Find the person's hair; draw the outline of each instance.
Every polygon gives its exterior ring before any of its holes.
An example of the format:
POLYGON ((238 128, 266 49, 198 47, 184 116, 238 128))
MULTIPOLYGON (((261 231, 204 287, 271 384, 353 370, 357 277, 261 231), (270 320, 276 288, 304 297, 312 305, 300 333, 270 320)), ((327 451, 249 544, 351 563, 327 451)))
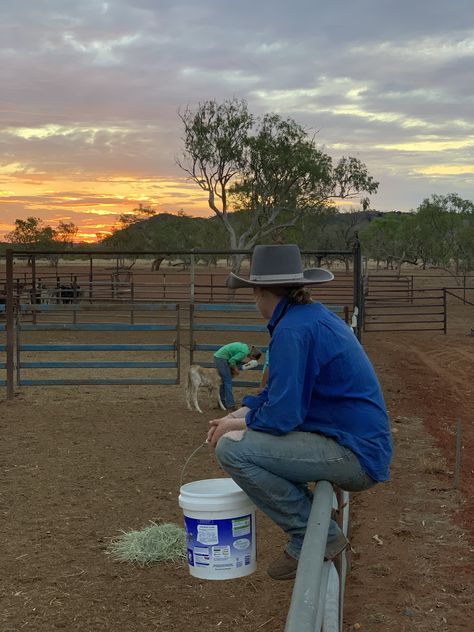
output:
POLYGON ((289 303, 298 305, 309 304, 313 303, 310 292, 307 288, 300 286, 295 287, 287 286, 276 286, 274 287, 264 288, 278 296, 285 297, 289 303))
POLYGON ((258 348, 252 345, 250 349, 249 356, 254 359, 257 360, 261 357, 262 353, 258 348))

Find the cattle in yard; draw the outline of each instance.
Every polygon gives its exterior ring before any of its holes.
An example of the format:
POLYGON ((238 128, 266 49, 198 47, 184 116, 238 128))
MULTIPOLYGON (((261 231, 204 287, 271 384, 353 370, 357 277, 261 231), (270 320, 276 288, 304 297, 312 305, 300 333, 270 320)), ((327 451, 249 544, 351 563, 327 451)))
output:
POLYGON ((20 292, 18 298, 20 304, 39 304, 60 303, 64 304, 77 303, 82 294, 80 286, 76 284, 64 284, 54 287, 48 287, 41 283, 37 283, 35 289, 32 287, 23 287, 20 292))
POLYGON ((156 257, 152 262, 151 267, 151 271, 158 271, 161 265, 165 258, 166 257, 160 256, 158 257, 156 257))
POLYGON ((82 296, 82 292, 80 286, 76 284, 61 284, 56 290, 56 295, 58 302, 65 304, 77 303, 79 298, 82 296))
POLYGON ((57 293, 57 289, 54 287, 48 287, 43 283, 39 280, 36 284, 36 290, 31 292, 32 295, 36 304, 48 304, 52 302, 56 299, 57 293))
POLYGON ((226 410, 221 400, 219 391, 221 383, 221 379, 217 370, 213 368, 204 368, 198 365, 190 365, 185 386, 186 403, 189 410, 193 410, 193 408, 200 413, 202 412, 198 402, 198 393, 200 386, 207 389, 210 402, 217 402, 219 407, 223 410, 226 410))
POLYGON ((47 304, 55 302, 57 295, 57 288, 50 288, 43 286, 37 293, 37 303, 43 304, 47 304))

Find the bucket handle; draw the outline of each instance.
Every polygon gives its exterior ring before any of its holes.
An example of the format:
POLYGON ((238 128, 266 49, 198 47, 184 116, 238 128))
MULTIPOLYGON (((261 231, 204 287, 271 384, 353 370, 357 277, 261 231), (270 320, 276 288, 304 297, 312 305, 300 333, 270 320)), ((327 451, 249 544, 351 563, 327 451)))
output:
POLYGON ((189 463, 196 453, 203 447, 207 445, 208 445, 207 440, 206 440, 195 449, 186 460, 184 464, 181 472, 179 488, 181 489, 186 472, 186 469, 189 463))

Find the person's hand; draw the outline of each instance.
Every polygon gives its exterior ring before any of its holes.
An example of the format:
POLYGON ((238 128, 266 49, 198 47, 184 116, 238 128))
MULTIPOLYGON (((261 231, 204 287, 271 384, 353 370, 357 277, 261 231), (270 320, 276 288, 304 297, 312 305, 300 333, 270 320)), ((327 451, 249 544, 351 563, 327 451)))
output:
POLYGON ((237 418, 231 415, 218 419, 214 419, 209 422, 210 428, 207 435, 206 442, 214 448, 221 437, 228 432, 235 430, 246 430, 246 424, 244 417, 237 418))
POLYGON ((247 370, 255 368, 258 366, 258 361, 254 359, 253 359, 242 365, 242 370, 247 370))
POLYGON ((230 366, 230 371, 232 376, 235 377, 239 375, 239 371, 237 367, 238 366, 230 366))

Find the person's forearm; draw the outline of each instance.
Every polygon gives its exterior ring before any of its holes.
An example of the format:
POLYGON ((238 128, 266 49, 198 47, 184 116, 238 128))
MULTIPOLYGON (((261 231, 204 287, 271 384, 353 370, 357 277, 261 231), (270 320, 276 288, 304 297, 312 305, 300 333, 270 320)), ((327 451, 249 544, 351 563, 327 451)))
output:
POLYGON ((211 426, 207 434, 206 443, 210 444, 213 447, 215 447, 219 439, 228 432, 236 430, 246 430, 246 423, 245 418, 234 418, 229 415, 221 419, 209 421, 211 426))
POLYGON ((245 418, 246 415, 250 409, 246 406, 243 406, 237 410, 232 412, 229 416, 232 418, 239 419, 245 418))

